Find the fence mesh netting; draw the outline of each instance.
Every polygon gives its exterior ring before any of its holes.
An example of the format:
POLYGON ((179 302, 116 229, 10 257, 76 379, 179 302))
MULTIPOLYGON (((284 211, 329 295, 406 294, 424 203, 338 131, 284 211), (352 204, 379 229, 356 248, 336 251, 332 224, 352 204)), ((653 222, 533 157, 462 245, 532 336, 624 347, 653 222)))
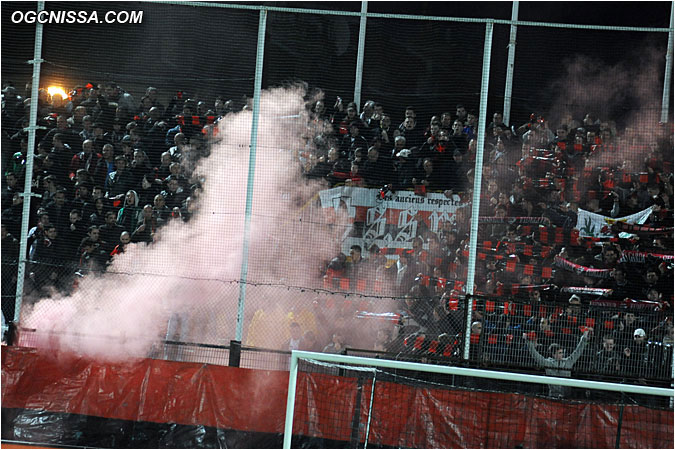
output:
MULTIPOLYGON (((527 349, 528 341, 543 359, 559 346, 571 356, 586 330, 591 337, 575 369, 585 375, 666 381, 672 378, 673 306, 673 122, 659 122, 667 33, 588 30, 519 26, 510 125, 502 122, 509 26, 495 25, 485 130, 477 129, 486 24, 379 17, 367 19, 362 77, 358 77, 359 15, 266 11, 228 7, 110 3, 80 6, 88 14, 142 10, 142 22, 134 24, 44 24, 36 148, 28 149, 28 103, 35 24, 13 24, 17 46, 3 47, 2 168, 2 309, 5 321, 14 320, 20 237, 28 236, 21 322, 26 345, 60 347, 112 358, 133 355, 187 360, 197 353, 158 346, 160 340, 226 346, 233 338, 252 348, 341 352, 348 348, 411 357, 462 359, 466 329, 472 330, 470 361, 490 366, 542 367, 527 349), (485 132, 474 298, 466 298, 477 137, 485 132), (254 78, 261 23, 265 25, 260 115, 254 119, 254 78), (21 229, 27 152, 35 153, 29 227, 21 229), (362 81, 360 105, 352 103, 356 81, 362 81), (467 301, 478 301, 467 321, 467 301), (66 95, 48 92, 49 87, 62 87, 66 95), (257 128, 255 147, 250 140, 254 123, 257 128)), ((3 23, 12 12, 34 10, 35 4, 2 5, 3 23)), ((68 10, 67 3, 49 2, 49 10, 68 10)), ((286 354, 276 366, 286 368, 286 354)))
POLYGON ((669 401, 673 398, 549 385, 511 382, 503 379, 478 378, 417 371, 328 363, 304 359, 300 361, 294 408, 292 448, 320 447, 379 448, 403 447, 412 448, 603 448, 657 447, 668 445, 673 439, 669 401))

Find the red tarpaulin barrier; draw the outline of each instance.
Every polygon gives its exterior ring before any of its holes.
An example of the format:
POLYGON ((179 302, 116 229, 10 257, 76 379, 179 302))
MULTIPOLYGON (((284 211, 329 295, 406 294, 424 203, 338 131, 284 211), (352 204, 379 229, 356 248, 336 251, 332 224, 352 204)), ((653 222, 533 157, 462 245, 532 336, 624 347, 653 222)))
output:
MULTIPOLYGON (((288 373, 146 359, 123 364, 102 363, 75 357, 41 355, 38 350, 14 347, 2 347, 2 407, 86 415, 125 420, 212 426, 217 428, 282 434, 285 416, 288 373)), ((443 447, 496 448, 533 447, 614 448, 620 407, 616 405, 559 402, 543 398, 518 394, 480 392, 420 387, 377 381, 370 425, 369 442, 382 445, 426 448, 443 447)), ((371 380, 364 381, 360 404, 357 405, 357 379, 330 375, 299 373, 294 433, 349 442, 352 437, 352 421, 356 407, 360 406, 360 430, 359 441, 363 441, 372 388, 371 380)), ((623 415, 620 447, 645 448, 669 448, 673 442, 673 412, 637 406, 625 406, 623 415)))

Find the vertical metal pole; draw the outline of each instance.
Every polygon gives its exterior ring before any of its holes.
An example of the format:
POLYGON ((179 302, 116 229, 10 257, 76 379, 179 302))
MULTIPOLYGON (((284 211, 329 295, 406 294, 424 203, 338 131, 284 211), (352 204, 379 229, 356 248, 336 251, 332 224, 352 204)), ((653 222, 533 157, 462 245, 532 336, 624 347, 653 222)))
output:
POLYGON ((233 367, 240 367, 241 349, 241 341, 231 340, 229 348, 229 357, 228 366, 233 367))
POLYGON ((360 438, 360 421, 361 411, 364 380, 364 374, 360 373, 357 377, 356 397, 354 401, 354 409, 352 418, 350 442, 349 444, 349 448, 357 449, 360 438))
POLYGON ((361 12, 359 34, 359 38, 355 79, 354 96, 354 101, 357 105, 358 111, 360 111, 363 70, 363 66, 365 46, 367 11, 368 1, 361 1, 361 12))
MULTIPOLYGON (((506 82, 504 98, 503 113, 503 120, 504 124, 509 125, 510 123, 510 115, 512 95, 512 90, 514 67, 516 44, 517 27, 513 22, 510 27, 510 35, 508 47, 508 57, 506 77, 506 82)), ((515 23, 518 19, 518 15, 519 1, 512 1, 512 15, 511 19, 515 23)))
POLYGON ((293 425, 293 416, 295 404, 295 398, 298 370, 298 359, 297 352, 292 351, 289 372, 289 383, 287 399, 287 404, 285 421, 283 443, 283 449, 290 449, 293 425))
MULTIPOLYGON (((675 345, 673 345, 671 349, 672 353, 671 364, 671 380, 675 380, 675 345)), ((669 408, 673 409, 674 405, 674 397, 670 395, 669 402, 669 408)), ((671 383, 671 388, 675 387, 673 382, 671 382, 671 383)))
POLYGON ((615 447, 616 449, 620 448, 621 433, 623 418, 625 403, 625 393, 621 392, 621 402, 619 415, 617 427, 617 431, 615 443, 615 447))
POLYGON ((373 380, 371 386, 371 393, 369 405, 368 416, 365 433, 364 445, 364 449, 367 448, 371 421, 372 417, 372 413, 374 400, 374 396, 376 379, 377 372, 375 369, 373 372, 373 380))
POLYGON ((267 10, 261 8, 259 17, 259 26, 257 48, 252 119, 249 165, 245 213, 244 236, 239 298, 237 315, 236 334, 235 340, 242 342, 244 313, 246 293, 246 289, 248 269, 248 258, 250 238, 250 229, 254 184, 258 128, 260 112, 260 97, 262 80, 267 10))
POLYGON ((671 2, 670 30, 668 36, 668 44, 666 56, 666 63, 664 79, 664 83, 661 116, 661 122, 665 123, 668 122, 669 108, 669 104, 671 93, 671 89, 673 69, 673 27, 674 29, 673 15, 675 6, 675 2, 671 2))
MULTIPOLYGON (((468 271, 466 284, 467 294, 473 295, 474 286, 478 224, 482 177, 483 156, 485 140, 486 114, 487 108, 488 93, 493 30, 494 24, 493 20, 489 20, 486 24, 483 61, 478 130, 479 130, 477 144, 473 192, 471 221, 470 230, 470 246, 468 264, 468 271)), ((464 356, 464 360, 469 358, 470 335, 472 312, 472 302, 470 299, 467 304, 467 315, 465 335, 464 356)))
MULTIPOLYGON (((36 26, 34 50, 34 59, 28 62, 33 65, 30 114, 29 112, 28 143, 26 159, 24 191, 22 195, 23 201, 22 219, 19 254, 19 260, 15 298, 14 323, 18 325, 20 318, 26 269, 27 242, 30 214, 30 206, 32 195, 32 186, 34 155, 36 139, 38 104, 38 97, 40 80, 41 54, 43 31, 43 25, 37 21, 36 26)), ((39 1, 37 7, 38 13, 44 10, 44 1, 39 1)))

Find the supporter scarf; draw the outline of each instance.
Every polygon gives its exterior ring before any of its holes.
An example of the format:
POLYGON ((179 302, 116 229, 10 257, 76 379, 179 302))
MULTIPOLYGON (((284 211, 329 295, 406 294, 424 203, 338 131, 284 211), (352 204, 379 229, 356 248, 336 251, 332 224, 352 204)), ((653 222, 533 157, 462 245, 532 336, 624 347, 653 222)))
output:
POLYGON ((181 116, 176 116, 176 120, 178 124, 183 125, 189 124, 199 126, 215 123, 217 117, 212 115, 206 116, 185 116, 179 115, 181 116))
POLYGON ((650 183, 660 183, 661 179, 658 173, 638 172, 613 171, 607 167, 598 167, 594 168, 584 168, 582 172, 582 176, 585 180, 592 181, 597 180, 598 173, 603 173, 608 175, 606 180, 603 183, 603 187, 608 190, 613 189, 617 183, 631 184, 632 183, 638 183, 642 185, 646 185, 650 183))
POLYGON ((647 300, 640 300, 627 298, 623 300, 614 300, 598 299, 590 301, 591 306, 602 307, 612 307, 614 308, 621 307, 634 310, 641 310, 658 311, 668 304, 665 302, 658 302, 647 300))
POLYGON ((612 231, 620 232, 624 232, 633 234, 644 235, 665 235, 672 234, 674 229, 673 227, 661 227, 657 228, 640 225, 636 225, 623 222, 615 222, 612 226, 612 231))
POLYGON ((509 285, 506 284, 498 286, 495 293, 499 296, 508 295, 515 295, 527 292, 547 290, 551 289, 554 285, 550 284, 534 285, 527 285, 513 284, 509 285))
POLYGON ((358 311, 356 314, 356 318, 361 319, 373 319, 382 321, 387 322, 399 323, 403 315, 396 313, 375 313, 364 311, 358 311))
POLYGON ((421 285, 426 287, 433 286, 437 286, 443 289, 451 288, 452 290, 461 291, 463 288, 465 283, 463 281, 455 280, 450 280, 443 278, 439 278, 423 275, 418 280, 421 285))
MULTIPOLYGON (((523 275, 535 276, 545 278, 551 278, 553 275, 553 268, 549 266, 537 266, 530 264, 522 264, 517 262, 516 258, 508 255, 489 254, 483 253, 477 253, 477 260, 482 261, 489 260, 502 261, 506 261, 503 270, 509 273, 514 273, 521 270, 523 275)), ((468 258, 469 252, 468 251, 464 251, 463 255, 468 258)))
POLYGON ((502 218, 498 217, 480 216, 478 222, 482 224, 541 224, 550 225, 550 220, 546 217, 506 217, 502 218))
POLYGON ((563 287, 559 290, 565 293, 580 294, 593 295, 606 297, 612 294, 612 289, 597 288, 581 287, 563 287))
POLYGON ((570 245, 575 246, 579 245, 579 230, 573 229, 566 230, 560 227, 554 227, 556 226, 549 227, 539 226, 534 235, 535 240, 543 244, 547 244, 570 245))
POLYGON ((598 243, 608 242, 617 243, 626 242, 630 244, 634 244, 638 243, 638 239, 627 239, 612 237, 580 237, 578 245, 590 249, 598 243))
POLYGON ((650 258, 654 258, 666 261, 673 261, 675 258, 673 255, 651 253, 647 252, 631 251, 626 250, 627 251, 623 251, 623 255, 619 262, 643 263, 647 262, 650 258))
POLYGON ((580 265, 567 260, 559 256, 554 257, 554 265, 562 268, 568 271, 574 272, 581 275, 586 276, 597 278, 610 278, 611 269, 596 269, 580 265))
POLYGON ((495 241, 483 241, 482 248, 485 251, 491 251, 496 252, 505 250, 510 253, 519 253, 528 256, 540 256, 544 258, 548 257, 552 250, 552 246, 532 245, 521 242, 495 241))

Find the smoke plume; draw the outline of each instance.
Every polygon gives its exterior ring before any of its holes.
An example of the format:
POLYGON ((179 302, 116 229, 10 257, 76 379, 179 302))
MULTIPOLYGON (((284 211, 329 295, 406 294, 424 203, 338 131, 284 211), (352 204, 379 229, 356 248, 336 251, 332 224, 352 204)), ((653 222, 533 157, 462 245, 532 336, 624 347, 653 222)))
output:
MULTIPOLYGON (((245 110, 225 117, 218 126, 218 143, 213 146, 209 157, 202 160, 194 170, 205 178, 204 189, 197 199, 197 211, 189 222, 172 221, 161 229, 154 245, 131 244, 125 253, 116 256, 105 274, 85 277, 72 295, 44 299, 24 308, 22 326, 37 329, 42 339, 37 346, 71 351, 101 359, 112 360, 146 356, 154 344, 165 337, 172 319, 176 337, 186 341, 221 344, 234 340, 242 274, 247 184, 249 168, 252 110, 245 110)), ((263 91, 261 100, 248 254, 244 340, 246 344, 249 323, 254 314, 284 318, 292 310, 298 315, 310 310, 317 294, 288 287, 319 287, 321 264, 339 252, 338 229, 324 224, 319 215, 311 212, 314 196, 321 188, 320 184, 308 182, 301 177, 297 154, 310 140, 303 87, 289 87, 263 91)), ((283 322, 257 333, 257 345, 273 347, 287 337, 287 323, 283 322)))

